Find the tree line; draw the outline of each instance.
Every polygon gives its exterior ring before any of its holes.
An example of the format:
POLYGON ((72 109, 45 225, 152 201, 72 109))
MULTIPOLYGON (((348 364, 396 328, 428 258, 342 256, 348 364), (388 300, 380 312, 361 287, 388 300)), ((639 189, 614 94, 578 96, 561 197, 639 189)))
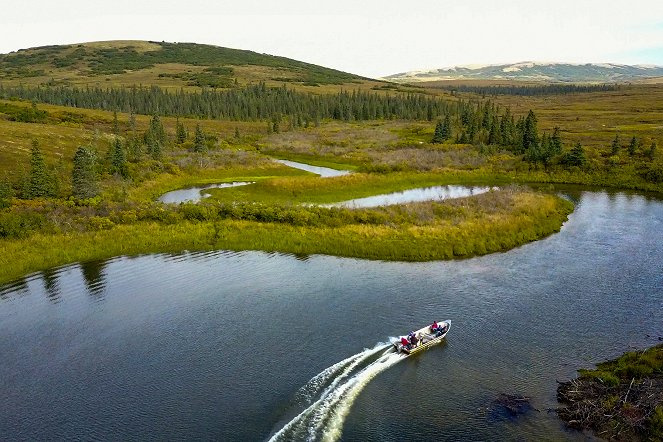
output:
POLYGON ((286 87, 269 87, 262 83, 241 88, 220 91, 204 88, 198 93, 165 90, 156 86, 146 87, 115 88, 46 86, 37 88, 0 86, 0 97, 8 99, 13 97, 64 106, 136 113, 148 115, 175 116, 242 121, 271 120, 276 117, 287 116, 300 120, 305 125, 325 119, 332 119, 345 121, 386 119, 431 120, 449 112, 456 106, 454 102, 418 94, 397 94, 393 95, 356 91, 342 91, 336 94, 319 95, 295 91, 286 87))
POLYGON ((435 87, 453 92, 475 93, 484 96, 508 95, 521 96, 531 96, 560 95, 576 93, 586 93, 615 91, 620 89, 620 85, 612 84, 588 85, 568 84, 546 84, 542 85, 498 85, 484 86, 462 85, 442 85, 435 87))

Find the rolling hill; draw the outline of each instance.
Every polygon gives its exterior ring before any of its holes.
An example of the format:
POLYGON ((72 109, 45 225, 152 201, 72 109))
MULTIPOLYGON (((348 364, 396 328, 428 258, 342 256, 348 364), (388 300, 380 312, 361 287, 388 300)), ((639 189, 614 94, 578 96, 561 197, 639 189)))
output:
POLYGON ((522 63, 479 66, 461 66, 421 71, 404 72, 384 77, 385 80, 397 82, 423 82, 447 80, 507 80, 584 83, 625 82, 663 76, 663 66, 653 66, 613 64, 591 64, 550 63, 520 62, 522 63))
POLYGON ((320 86, 364 83, 368 79, 351 74, 283 57, 236 49, 201 44, 136 41, 107 41, 66 45, 36 47, 0 55, 0 83, 35 85, 91 85, 98 84, 111 86, 154 85, 165 87, 223 88, 263 81, 270 83, 287 83, 296 86, 320 86))

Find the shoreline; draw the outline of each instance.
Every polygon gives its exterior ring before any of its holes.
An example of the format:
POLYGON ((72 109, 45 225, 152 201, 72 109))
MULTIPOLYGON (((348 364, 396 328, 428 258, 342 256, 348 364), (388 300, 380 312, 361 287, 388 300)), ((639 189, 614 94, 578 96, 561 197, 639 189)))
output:
POLYGON ((579 377, 559 384, 557 391, 558 401, 564 405, 556 410, 559 417, 568 427, 582 431, 592 431, 596 436, 610 440, 630 441, 659 440, 663 439, 663 343, 641 351, 628 352, 615 359, 598 364, 595 370, 579 370, 579 377))
POLYGON ((106 259, 121 255, 136 255, 150 253, 176 253, 185 251, 232 250, 257 250, 298 254, 316 254, 390 261, 430 261, 463 258, 505 251, 548 236, 559 231, 573 209, 573 204, 559 197, 530 192, 513 191, 489 193, 448 203, 419 203, 409 206, 412 213, 396 218, 401 209, 357 211, 354 216, 350 210, 293 208, 268 206, 247 205, 239 208, 249 211, 236 213, 238 206, 219 206, 233 212, 221 219, 217 211, 196 205, 182 206, 182 212, 168 212, 163 221, 104 222, 96 224, 96 230, 50 234, 36 233, 24 239, 0 240, 0 285, 37 271, 81 261, 106 259), (431 215, 435 218, 422 222, 416 220, 431 215), (271 221, 255 221, 256 217, 271 221), (311 224, 317 218, 318 225, 311 224))

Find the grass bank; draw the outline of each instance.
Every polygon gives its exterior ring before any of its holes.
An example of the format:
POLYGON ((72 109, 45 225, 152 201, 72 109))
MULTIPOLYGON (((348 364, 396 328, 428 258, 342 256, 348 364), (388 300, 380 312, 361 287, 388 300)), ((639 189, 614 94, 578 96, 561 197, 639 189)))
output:
MULTIPOLYGON (((90 223, 89 230, 49 234, 37 233, 26 238, 0 240, 0 284, 36 271, 75 262, 102 259, 120 255, 219 249, 273 251, 300 254, 323 254, 370 259, 406 261, 424 261, 463 258, 507 250, 557 232, 573 208, 570 203, 558 197, 511 189, 458 200, 436 203, 423 203, 364 211, 367 216, 339 217, 340 222, 316 223, 312 221, 299 222, 291 217, 234 214, 221 207, 215 209, 207 207, 207 216, 167 214, 164 208, 163 221, 130 221, 125 224, 108 222, 90 223), (269 222, 254 219, 274 219, 269 222)), ((291 209, 305 211, 306 207, 291 209)))
POLYGON ((582 430, 593 430, 599 437, 610 440, 638 441, 642 440, 657 441, 663 440, 663 344, 641 351, 629 352, 616 359, 599 364, 595 370, 580 370, 579 378, 560 384, 558 388, 558 400, 567 406, 557 409, 559 415, 570 427, 582 430))

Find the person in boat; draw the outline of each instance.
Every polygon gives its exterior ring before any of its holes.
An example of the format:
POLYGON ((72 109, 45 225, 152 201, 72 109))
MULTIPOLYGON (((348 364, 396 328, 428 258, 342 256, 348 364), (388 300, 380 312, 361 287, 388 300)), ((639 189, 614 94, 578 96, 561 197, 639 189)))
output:
POLYGON ((431 326, 431 331, 432 333, 436 333, 438 331, 440 327, 437 322, 438 321, 434 321, 432 325, 431 326))
POLYGON ((410 343, 412 347, 416 347, 419 341, 419 340, 414 332, 411 332, 410 335, 410 343))
POLYGON ((401 343, 403 348, 409 349, 410 347, 410 343, 406 337, 401 337, 401 343))
POLYGON ((446 323, 442 323, 441 325, 438 325, 436 332, 436 337, 439 336, 440 336, 446 332, 447 328, 447 327, 446 323))

